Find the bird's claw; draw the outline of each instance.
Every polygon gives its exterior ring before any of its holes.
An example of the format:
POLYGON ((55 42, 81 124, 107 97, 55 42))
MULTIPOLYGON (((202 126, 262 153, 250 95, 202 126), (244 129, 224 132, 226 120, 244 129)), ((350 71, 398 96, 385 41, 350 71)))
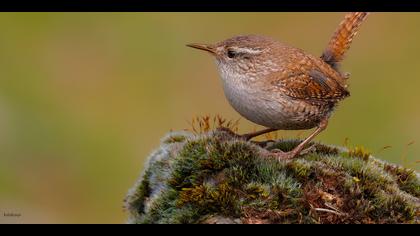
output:
POLYGON ((311 145, 309 148, 307 148, 305 149, 300 152, 300 155, 304 155, 314 152, 316 152, 316 144, 311 145))
POLYGON ((307 154, 316 151, 316 146, 315 144, 311 146, 310 147, 299 152, 294 150, 287 152, 285 152, 279 149, 274 149, 270 151, 267 155, 278 159, 279 160, 286 160, 295 158, 298 156, 306 155, 307 154))
POLYGON ((294 158, 297 156, 297 153, 293 151, 285 152, 279 149, 272 149, 274 150, 267 151, 264 156, 268 157, 269 158, 275 158, 280 161, 281 160, 293 159, 294 158))

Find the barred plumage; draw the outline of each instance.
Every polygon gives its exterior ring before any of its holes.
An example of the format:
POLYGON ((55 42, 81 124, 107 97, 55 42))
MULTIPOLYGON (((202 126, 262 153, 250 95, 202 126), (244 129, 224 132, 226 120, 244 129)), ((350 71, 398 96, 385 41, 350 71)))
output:
POLYGON ((362 22, 365 20, 369 13, 365 12, 353 12, 345 15, 344 21, 342 21, 330 40, 327 47, 323 53, 321 57, 326 63, 330 64, 333 68, 337 70, 340 62, 342 61, 346 53, 350 47, 350 45, 354 37, 357 33, 362 22))
POLYGON ((286 130, 293 130, 317 128, 311 135, 291 151, 286 153, 280 152, 272 154, 278 158, 293 158, 300 154, 305 146, 317 135, 327 127, 328 120, 335 109, 337 103, 350 95, 347 89, 346 76, 338 71, 338 64, 343 58, 351 43, 360 25, 366 17, 368 13, 358 12, 347 14, 330 41, 322 57, 314 56, 300 49, 287 45, 269 37, 254 35, 236 36, 215 44, 189 44, 188 46, 209 52, 215 57, 222 80, 225 94, 233 108, 244 117, 253 122, 268 128, 264 130, 248 134, 237 136, 247 140, 259 135, 279 129, 286 130))

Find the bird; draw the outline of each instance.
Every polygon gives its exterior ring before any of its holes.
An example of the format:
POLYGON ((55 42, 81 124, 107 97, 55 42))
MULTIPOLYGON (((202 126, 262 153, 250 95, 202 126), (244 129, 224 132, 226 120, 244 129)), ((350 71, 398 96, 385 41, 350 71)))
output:
POLYGON ((270 154, 280 159, 292 159, 306 152, 305 148, 316 136, 327 128, 329 119, 336 109, 339 102, 350 96, 348 85, 349 73, 343 73, 340 69, 341 63, 361 25, 368 16, 369 12, 350 12, 345 15, 327 45, 321 56, 315 56, 300 49, 267 36, 257 35, 243 35, 235 36, 214 44, 191 43, 186 46, 208 52, 215 58, 216 63, 222 83, 225 96, 230 104, 241 116, 254 123, 266 127, 266 129, 247 134, 237 135, 244 139, 248 140, 263 134, 279 130, 306 130, 316 128, 310 135, 290 151, 286 152, 279 150, 270 154))

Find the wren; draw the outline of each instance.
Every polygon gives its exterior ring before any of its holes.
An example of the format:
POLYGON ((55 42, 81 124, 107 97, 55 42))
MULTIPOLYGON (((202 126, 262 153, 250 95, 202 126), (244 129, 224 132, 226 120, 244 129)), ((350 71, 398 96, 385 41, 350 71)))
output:
POLYGON ((225 95, 230 104, 240 115, 257 124, 267 127, 267 129, 239 136, 247 140, 262 134, 278 130, 303 130, 315 128, 314 132, 291 151, 287 152, 278 151, 269 154, 281 159, 288 159, 293 158, 306 151, 303 147, 310 142, 321 132, 327 128, 328 120, 340 101, 350 96, 347 83, 348 73, 340 73, 339 66, 361 24, 369 14, 365 12, 355 12, 346 14, 344 19, 336 30, 321 57, 314 56, 302 50, 265 36, 252 35, 236 36, 215 44, 188 44, 187 46, 209 52, 215 58, 223 85, 225 95))

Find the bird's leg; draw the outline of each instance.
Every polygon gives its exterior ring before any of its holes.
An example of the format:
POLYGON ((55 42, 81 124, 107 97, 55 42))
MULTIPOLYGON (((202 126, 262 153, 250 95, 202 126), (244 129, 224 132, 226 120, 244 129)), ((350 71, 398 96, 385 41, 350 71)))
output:
POLYGON ((287 152, 284 152, 278 151, 274 153, 269 153, 266 155, 277 157, 275 158, 282 159, 290 159, 294 158, 303 152, 305 152, 304 148, 306 144, 307 144, 313 140, 316 136, 324 130, 325 130, 328 124, 328 120, 329 119, 325 118, 320 123, 315 131, 308 137, 291 151, 287 152))
POLYGON ((279 130, 277 129, 272 128, 268 128, 266 129, 254 132, 241 135, 240 134, 241 138, 242 138, 248 141, 249 140, 255 137, 268 133, 279 130))
POLYGON ((219 131, 223 131, 228 133, 233 136, 239 139, 242 139, 248 141, 253 138, 257 136, 258 136, 271 132, 275 131, 278 129, 269 128, 262 130, 254 132, 241 135, 235 133, 231 130, 227 128, 223 127, 219 127, 218 129, 219 131))

